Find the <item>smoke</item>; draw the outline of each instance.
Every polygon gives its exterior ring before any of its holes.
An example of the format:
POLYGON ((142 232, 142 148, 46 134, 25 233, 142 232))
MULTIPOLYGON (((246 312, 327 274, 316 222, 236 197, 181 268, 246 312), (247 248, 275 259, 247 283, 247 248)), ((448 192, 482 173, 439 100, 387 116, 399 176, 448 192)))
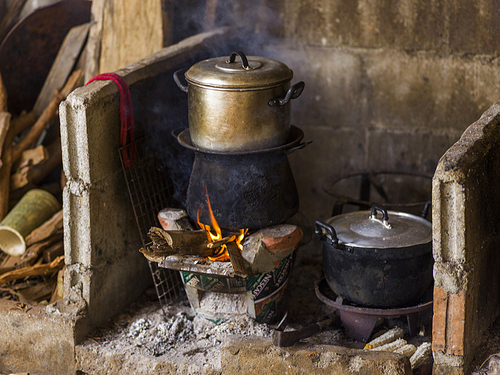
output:
MULTIPOLYGON (((241 50, 248 55, 261 55, 262 47, 271 44, 278 43, 284 36, 284 5, 280 2, 262 0, 246 1, 222 0, 209 0, 205 1, 195 0, 180 0, 175 2, 173 33, 174 44, 188 37, 214 28, 230 26, 234 29, 233 33, 238 34, 239 40, 233 48, 241 50)), ((233 50, 229 50, 227 45, 222 51, 219 45, 214 45, 209 47, 212 53, 211 57, 230 55, 233 50)))
MULTIPOLYGON (((221 56, 229 56, 234 50, 241 50, 247 55, 261 56, 278 59, 280 52, 268 46, 282 42, 283 33, 283 4, 261 0, 244 2, 229 0, 184 0, 175 2, 173 31, 174 43, 206 30, 208 3, 217 4, 212 27, 232 26, 239 35, 238 41, 230 45, 214 41, 201 55, 192 57, 192 61, 186 62, 184 68, 188 68, 202 59, 221 56)), ((172 77, 173 71, 160 74, 149 86, 137 87, 140 95, 134 95, 134 101, 141 112, 134 117, 139 120, 149 148, 158 160, 159 168, 171 176, 175 187, 174 198, 181 207, 185 207, 186 194, 195 154, 177 143, 176 136, 181 130, 188 128, 188 118, 187 95, 176 86, 172 77)))

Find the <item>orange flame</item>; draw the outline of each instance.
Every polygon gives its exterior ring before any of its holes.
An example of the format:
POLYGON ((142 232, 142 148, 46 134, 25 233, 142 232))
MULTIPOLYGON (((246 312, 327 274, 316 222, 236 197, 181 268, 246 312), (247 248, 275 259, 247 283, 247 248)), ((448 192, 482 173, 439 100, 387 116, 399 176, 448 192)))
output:
MULTIPOLYGON (((201 223, 200 218, 202 211, 202 207, 200 206, 197 211, 197 221, 199 226, 207 232, 207 237, 209 242, 213 242, 219 240, 223 238, 221 230, 217 222, 213 213, 206 185, 204 184, 205 193, 207 198, 207 205, 211 222, 211 226, 206 224, 201 223), (216 232, 212 234, 212 228, 216 232)), ((208 256, 207 258, 213 261, 229 261, 229 254, 227 250, 227 246, 224 244, 215 250, 214 256, 208 256)), ((236 239, 234 241, 241 251, 243 247, 242 242, 246 233, 247 233, 248 229, 239 229, 239 233, 236 235, 236 239)))

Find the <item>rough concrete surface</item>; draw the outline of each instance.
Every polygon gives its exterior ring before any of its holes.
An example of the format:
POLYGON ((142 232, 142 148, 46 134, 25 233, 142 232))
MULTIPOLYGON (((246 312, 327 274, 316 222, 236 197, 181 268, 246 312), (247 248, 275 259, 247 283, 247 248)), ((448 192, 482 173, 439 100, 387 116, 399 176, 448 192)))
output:
POLYGON ((27 371, 32 374, 47 375, 58 375, 75 374, 76 368, 74 353, 74 345, 78 318, 78 308, 72 309, 71 304, 68 300, 66 305, 68 312, 63 314, 50 306, 32 306, 12 301, 0 300, 0 372, 7 373, 27 371))
POLYGON ((500 218, 497 208, 500 203, 498 188, 500 181, 500 160, 498 151, 500 142, 498 127, 500 116, 500 105, 497 101, 475 122, 467 128, 458 142, 449 149, 441 159, 433 179, 433 240, 435 292, 435 310, 433 325, 433 349, 436 366, 442 366, 457 371, 461 369, 466 372, 471 368, 474 353, 484 340, 483 334, 493 323, 498 316, 500 276, 497 271, 500 266, 500 260, 498 256, 498 225, 500 218))
POLYGON ((500 51, 499 37, 500 30, 497 24, 495 2, 487 0, 461 3, 453 2, 437 2, 430 0, 388 0, 384 1, 364 0, 353 2, 337 0, 330 1, 297 0, 286 2, 284 18, 285 35, 290 36, 303 43, 315 45, 364 47, 415 50, 433 50, 442 53, 496 53, 500 51))
POLYGON ((222 374, 340 374, 346 374, 350 373, 372 375, 382 374, 387 375, 395 375, 412 374, 408 359, 402 355, 386 352, 376 352, 344 348, 327 345, 298 345, 288 348, 280 348, 273 346, 270 339, 247 337, 234 337, 227 340, 221 352, 222 374))

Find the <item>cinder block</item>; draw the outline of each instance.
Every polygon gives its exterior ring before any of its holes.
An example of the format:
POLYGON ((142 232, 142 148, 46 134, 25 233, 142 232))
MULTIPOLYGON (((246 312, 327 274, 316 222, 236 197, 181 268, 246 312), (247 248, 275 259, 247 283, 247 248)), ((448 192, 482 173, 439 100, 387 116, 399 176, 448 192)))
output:
POLYGON ((414 1, 410 0, 380 2, 372 0, 364 0, 356 2, 347 2, 339 0, 323 2, 309 0, 291 2, 285 9, 284 26, 286 35, 292 35, 302 43, 313 45, 400 49, 415 51, 430 50, 440 53, 464 53, 495 54, 500 50, 499 37, 500 31, 496 25, 496 17, 494 3, 486 0, 462 3, 450 2, 436 2, 429 0, 414 1))
POLYGON ((449 368, 450 374, 469 371, 475 350, 483 339, 483 334, 498 316, 500 302, 498 294, 499 276, 498 239, 491 233, 496 233, 500 220, 500 215, 496 208, 500 203, 497 187, 500 183, 500 161, 498 125, 500 121, 500 103, 496 102, 478 120, 468 127, 460 138, 444 155, 437 166, 433 181, 433 241, 435 292, 435 298, 433 328, 433 342, 434 358, 440 372, 446 375, 449 368))
POLYGON ((431 131, 402 130, 396 131, 392 131, 388 129, 375 129, 367 131, 366 158, 366 168, 369 170, 402 170, 413 171, 432 174, 440 158, 452 144, 460 138, 460 132, 450 132, 446 134, 435 134, 431 131))

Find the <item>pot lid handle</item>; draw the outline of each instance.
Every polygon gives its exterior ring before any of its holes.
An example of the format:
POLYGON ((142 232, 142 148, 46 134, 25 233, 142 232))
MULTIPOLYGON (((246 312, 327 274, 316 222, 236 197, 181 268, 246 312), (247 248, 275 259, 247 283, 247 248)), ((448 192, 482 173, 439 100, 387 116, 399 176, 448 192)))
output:
POLYGON ((339 241, 334 228, 331 226, 321 221, 317 220, 316 222, 315 220, 315 233, 317 236, 319 240, 324 241, 331 245, 338 245, 338 241, 339 241))
POLYGON ((377 206, 372 206, 371 210, 371 214, 369 218, 371 220, 378 222, 384 226, 385 228, 389 229, 393 228, 389 222, 389 218, 387 210, 383 208, 381 208, 377 206), (380 220, 377 216, 377 211, 383 212, 382 213, 382 220, 380 220))
POLYGON ((249 66, 248 60, 246 56, 243 52, 239 51, 234 51, 230 56, 229 60, 226 62, 229 64, 234 63, 237 55, 238 57, 239 55, 241 62, 242 66, 245 70, 249 70, 250 68, 250 64, 249 66))

